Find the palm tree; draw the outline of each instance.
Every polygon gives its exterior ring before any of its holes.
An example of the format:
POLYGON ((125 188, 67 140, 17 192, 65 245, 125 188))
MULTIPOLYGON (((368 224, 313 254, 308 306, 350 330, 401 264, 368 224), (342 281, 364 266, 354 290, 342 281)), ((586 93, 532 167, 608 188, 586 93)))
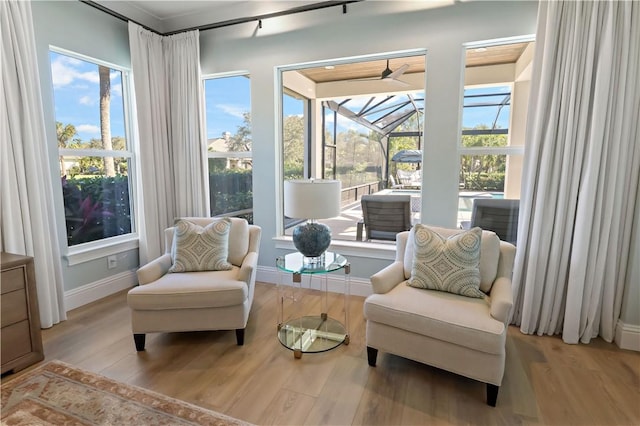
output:
MULTIPOLYGON (((58 148, 67 148, 69 143, 76 134, 76 128, 71 124, 64 125, 60 122, 56 122, 56 129, 58 144, 58 148)), ((61 176, 66 176, 66 167, 65 162, 63 157, 61 155, 60 160, 60 166, 61 176)))
MULTIPOLYGON (((100 96, 100 113, 101 137, 103 149, 108 150, 112 150, 112 143, 110 127, 110 68, 103 66, 99 66, 100 96)), ((105 172, 106 176, 111 177, 115 176, 115 166, 113 157, 104 157, 105 172)))

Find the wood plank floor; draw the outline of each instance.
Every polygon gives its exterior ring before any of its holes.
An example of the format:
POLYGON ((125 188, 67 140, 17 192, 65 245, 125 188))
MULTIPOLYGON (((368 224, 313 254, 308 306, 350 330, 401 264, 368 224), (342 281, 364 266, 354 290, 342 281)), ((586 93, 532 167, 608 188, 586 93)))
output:
MULTIPOLYGON (((234 332, 197 332, 147 335, 146 352, 136 353, 131 335, 129 312, 123 292, 70 312, 68 320, 43 332, 46 361, 57 359, 124 382, 146 388, 257 424, 391 425, 464 424, 519 425, 640 425, 640 353, 623 350, 598 338, 588 345, 566 345, 557 337, 526 336, 513 326, 508 332, 506 372, 495 409, 485 405, 485 384, 395 356, 380 353, 377 368, 367 366, 362 308, 363 298, 352 296, 350 300, 351 342, 326 353, 306 354, 299 361, 276 340, 277 291, 274 285, 258 283, 253 307, 246 333, 244 347, 236 346, 234 332)), ((341 298, 332 297, 330 315, 339 314, 341 298)), ((315 291, 305 295, 305 304, 314 305, 315 291)), ((2 381, 17 377, 20 373, 3 377, 2 381)))

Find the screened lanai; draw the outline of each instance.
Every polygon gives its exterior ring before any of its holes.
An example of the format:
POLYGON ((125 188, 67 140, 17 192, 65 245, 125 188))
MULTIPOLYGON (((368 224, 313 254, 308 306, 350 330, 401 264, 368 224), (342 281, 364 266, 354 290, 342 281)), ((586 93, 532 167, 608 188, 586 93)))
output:
MULTIPOLYGON (((362 220, 361 197, 366 194, 403 194, 411 196, 411 213, 414 224, 420 221, 423 155, 429 155, 424 150, 424 122, 425 100, 425 55, 415 55, 357 63, 337 63, 333 65, 304 67, 284 71, 282 76, 283 110, 283 179, 318 178, 341 180, 342 186, 342 211, 340 217, 324 220, 332 230, 334 240, 356 240, 358 221, 362 220), (297 105, 297 111, 288 112, 291 104, 297 105), (413 154, 403 158, 401 154, 413 154), (297 119, 298 127, 293 125, 297 119)), ((462 224, 470 218, 472 200, 478 197, 504 197, 506 157, 511 153, 509 145, 510 112, 514 85, 508 84, 464 88, 463 115, 481 114, 485 118, 477 125, 463 126, 460 145, 460 186, 458 224, 462 224), (502 182, 495 182, 495 176, 502 176, 502 182), (491 149, 503 149, 494 155, 491 149)), ((296 221, 285 218, 285 234, 289 234, 296 221)), ((477 67, 486 66, 475 61, 477 67)))

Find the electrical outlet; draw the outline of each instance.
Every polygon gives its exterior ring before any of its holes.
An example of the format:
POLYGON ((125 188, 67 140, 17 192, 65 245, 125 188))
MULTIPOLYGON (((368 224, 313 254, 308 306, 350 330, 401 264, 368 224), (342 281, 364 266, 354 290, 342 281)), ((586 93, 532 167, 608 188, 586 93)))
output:
POLYGON ((108 269, 113 269, 117 267, 117 256, 115 255, 111 255, 113 256, 108 256, 107 260, 108 262, 108 269))

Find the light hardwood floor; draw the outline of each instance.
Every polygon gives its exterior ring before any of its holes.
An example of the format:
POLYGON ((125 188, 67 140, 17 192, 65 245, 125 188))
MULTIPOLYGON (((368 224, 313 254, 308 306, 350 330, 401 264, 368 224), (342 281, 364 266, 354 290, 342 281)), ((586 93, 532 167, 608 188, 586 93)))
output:
MULTIPOLYGON (((257 424, 393 425, 462 424, 640 425, 640 353, 622 350, 597 338, 590 345, 566 345, 557 337, 524 336, 516 327, 510 327, 508 335, 506 372, 495 409, 485 405, 485 384, 381 352, 375 369, 367 365, 362 307, 363 297, 350 298, 351 342, 326 353, 304 354, 301 360, 294 359, 292 352, 280 345, 275 336, 277 316, 276 286, 258 282, 253 306, 243 347, 236 346, 234 332, 197 332, 147 335, 146 352, 136 353, 130 330, 129 312, 124 292, 70 312, 66 321, 43 332, 46 361, 57 359, 124 382, 146 388, 257 424)), ((308 293, 302 301, 307 310, 319 304, 315 293, 308 293)), ((330 315, 340 317, 339 297, 331 297, 330 315)), ((9 380, 22 372, 2 378, 9 380)))

